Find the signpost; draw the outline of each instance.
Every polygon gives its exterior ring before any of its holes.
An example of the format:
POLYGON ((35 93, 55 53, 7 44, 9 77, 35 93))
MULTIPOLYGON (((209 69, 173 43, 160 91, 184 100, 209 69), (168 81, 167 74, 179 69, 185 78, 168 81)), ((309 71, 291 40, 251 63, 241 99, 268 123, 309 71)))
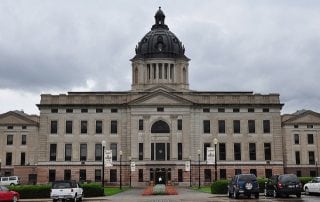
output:
POLYGON ((132 160, 130 166, 131 172, 135 172, 135 162, 133 161, 132 160))
POLYGON ((214 147, 207 147, 207 164, 215 164, 215 151, 214 147))
POLYGON ((190 161, 185 161, 185 171, 190 172, 190 161))
POLYGON ((113 166, 112 161, 112 150, 105 150, 104 159, 105 167, 112 167, 113 166))

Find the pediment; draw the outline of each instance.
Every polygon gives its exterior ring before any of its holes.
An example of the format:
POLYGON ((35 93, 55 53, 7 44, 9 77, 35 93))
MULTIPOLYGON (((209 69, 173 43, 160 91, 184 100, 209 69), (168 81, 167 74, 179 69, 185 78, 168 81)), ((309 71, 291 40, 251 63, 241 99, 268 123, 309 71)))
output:
POLYGON ((164 91, 160 90, 161 91, 154 92, 139 98, 129 103, 131 105, 176 105, 192 105, 192 102, 189 101, 181 97, 168 93, 164 91))
POLYGON ((37 125, 37 122, 33 121, 35 120, 29 119, 30 118, 18 114, 14 112, 8 112, 6 113, 1 115, 0 118, 0 125, 37 125))
POLYGON ((320 124, 320 115, 318 113, 312 112, 307 112, 302 114, 289 119, 286 121, 284 122, 287 124, 297 124, 301 123, 299 124, 306 123, 316 123, 320 124))

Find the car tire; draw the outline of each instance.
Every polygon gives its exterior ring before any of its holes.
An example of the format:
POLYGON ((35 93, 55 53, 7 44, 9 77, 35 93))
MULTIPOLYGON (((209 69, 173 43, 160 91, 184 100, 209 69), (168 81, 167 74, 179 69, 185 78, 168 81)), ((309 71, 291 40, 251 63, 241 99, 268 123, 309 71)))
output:
POLYGON ((13 183, 11 183, 10 186, 15 186, 15 184, 13 183))
POLYGON ((228 193, 227 194, 229 198, 232 198, 232 192, 231 194, 228 188, 228 193))
POLYGON ((251 194, 247 194, 247 196, 250 200, 251 197, 251 194))
POLYGON ((278 197, 278 195, 276 191, 277 190, 273 190, 273 197, 276 198, 278 197))
POLYGON ((13 196, 12 202, 13 200, 13 202, 17 202, 18 201, 18 197, 17 196, 13 196))
POLYGON ((255 196, 256 199, 259 199, 259 193, 256 193, 255 196))
POLYGON ((306 195, 310 195, 310 193, 308 187, 305 188, 305 193, 306 195))
POLYGON ((301 198, 301 193, 297 193, 299 194, 296 194, 297 198, 301 198))
POLYGON ((233 190, 233 196, 236 200, 237 199, 239 198, 239 194, 235 191, 237 190, 233 190))

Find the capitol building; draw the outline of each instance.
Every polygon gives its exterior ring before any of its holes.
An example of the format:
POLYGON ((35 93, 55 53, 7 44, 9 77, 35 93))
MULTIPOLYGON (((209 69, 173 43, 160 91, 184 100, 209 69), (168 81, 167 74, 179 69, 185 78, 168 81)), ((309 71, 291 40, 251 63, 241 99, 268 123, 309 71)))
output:
POLYGON ((155 15, 155 22, 151 29, 137 44, 135 54, 131 60, 132 84, 130 90, 124 91, 92 92, 70 92, 58 95, 42 94, 38 107, 40 116, 29 115, 19 111, 11 111, 0 115, 0 174, 21 176, 22 183, 48 183, 56 180, 71 179, 79 181, 102 182, 106 185, 129 185, 137 187, 147 186, 150 182, 159 183, 160 177, 163 182, 183 186, 202 184, 207 184, 218 179, 229 179, 237 173, 252 173, 259 177, 268 177, 274 174, 293 173, 302 176, 318 176, 318 159, 320 155, 320 114, 309 110, 301 110, 291 114, 281 115, 281 109, 285 103, 281 103, 279 93, 262 94, 250 92, 195 91, 189 88, 189 56, 185 56, 185 47, 176 35, 171 32, 165 21, 165 13, 159 8, 155 15), (206 154, 213 149, 214 153, 206 154))

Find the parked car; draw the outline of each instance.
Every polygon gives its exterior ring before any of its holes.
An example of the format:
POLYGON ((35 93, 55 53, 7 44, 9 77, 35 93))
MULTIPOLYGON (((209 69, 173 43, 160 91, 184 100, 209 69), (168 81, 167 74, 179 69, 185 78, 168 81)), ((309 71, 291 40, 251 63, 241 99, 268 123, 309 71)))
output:
POLYGON ((53 199, 53 201, 64 200, 70 200, 70 199, 74 201, 82 201, 83 195, 83 190, 80 186, 79 184, 72 180, 70 181, 57 181, 53 182, 51 191, 50 196, 51 199, 53 199))
POLYGON ((255 196, 255 198, 259 198, 259 185, 257 181, 256 176, 253 174, 240 174, 233 177, 228 186, 228 194, 229 198, 233 197, 235 198, 239 198, 239 195, 243 195, 249 197, 247 198, 251 198, 251 194, 255 196))
POLYGON ((281 175, 275 175, 270 178, 267 182, 266 184, 266 188, 265 192, 266 196, 271 196, 275 197, 284 196, 288 197, 290 195, 296 195, 300 199, 301 195, 302 186, 297 176, 293 174, 283 174, 281 175))
POLYGON ((16 176, 9 176, 7 177, 1 177, 0 180, 0 185, 6 186, 19 185, 20 183, 20 177, 16 176))
POLYGON ((14 191, 10 191, 7 187, 0 185, 0 201, 9 201, 16 202, 20 199, 20 195, 19 193, 14 191))
POLYGON ((320 177, 316 177, 309 182, 304 185, 303 190, 304 190, 306 195, 308 195, 314 193, 320 193, 320 177))

